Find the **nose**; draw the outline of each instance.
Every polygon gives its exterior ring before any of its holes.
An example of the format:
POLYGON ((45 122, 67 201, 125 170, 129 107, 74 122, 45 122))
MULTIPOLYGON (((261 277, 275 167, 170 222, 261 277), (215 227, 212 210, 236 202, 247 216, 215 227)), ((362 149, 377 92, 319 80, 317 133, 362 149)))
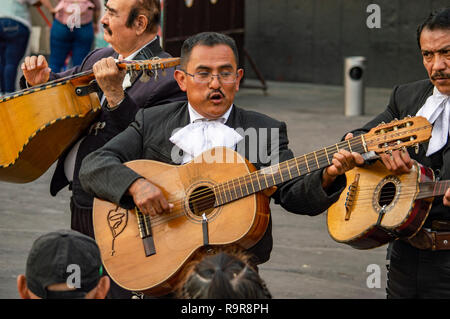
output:
POLYGON ((218 73, 217 75, 212 75, 211 81, 209 83, 209 87, 213 89, 216 89, 221 87, 221 84, 218 73))
POLYGON ((105 13, 100 20, 100 23, 104 24, 108 24, 106 23, 107 21, 107 17, 106 13, 105 13))
POLYGON ((433 71, 440 71, 445 70, 448 66, 447 64, 448 62, 445 56, 444 56, 440 54, 435 54, 434 60, 433 63, 433 71))

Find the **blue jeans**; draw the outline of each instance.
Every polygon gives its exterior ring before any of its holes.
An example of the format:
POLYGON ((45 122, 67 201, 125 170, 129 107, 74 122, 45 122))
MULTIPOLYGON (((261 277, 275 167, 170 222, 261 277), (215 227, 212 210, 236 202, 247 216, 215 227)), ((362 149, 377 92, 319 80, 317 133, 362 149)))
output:
POLYGON ((9 18, 0 18, 0 92, 9 93, 15 91, 15 86, 18 66, 25 53, 30 35, 30 32, 28 28, 20 22, 9 18))
POLYGON ((79 29, 75 27, 72 31, 65 25, 55 19, 51 28, 50 41, 50 47, 51 51, 49 65, 53 72, 60 72, 64 66, 66 58, 71 51, 72 53, 72 62, 73 66, 80 65, 85 57, 90 51, 93 43, 94 37, 93 25, 92 22, 81 26, 79 29))

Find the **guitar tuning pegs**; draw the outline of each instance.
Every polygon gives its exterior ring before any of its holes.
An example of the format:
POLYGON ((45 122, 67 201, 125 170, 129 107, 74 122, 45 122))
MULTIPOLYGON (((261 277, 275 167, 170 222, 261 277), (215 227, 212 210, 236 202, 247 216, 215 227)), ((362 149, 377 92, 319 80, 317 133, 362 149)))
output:
POLYGON ((148 82, 150 80, 149 71, 150 70, 147 69, 143 70, 143 72, 141 78, 140 76, 140 81, 144 83, 148 82))
POLYGON ((419 152, 419 144, 418 143, 414 145, 415 149, 415 154, 418 154, 419 152))
POLYGON ((387 150, 385 153, 389 155, 392 161, 393 158, 392 151, 392 150, 387 150))

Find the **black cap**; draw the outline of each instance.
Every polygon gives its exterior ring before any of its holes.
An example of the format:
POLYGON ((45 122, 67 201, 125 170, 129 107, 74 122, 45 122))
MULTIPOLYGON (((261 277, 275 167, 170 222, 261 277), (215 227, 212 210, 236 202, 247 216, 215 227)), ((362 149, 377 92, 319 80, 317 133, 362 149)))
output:
POLYGON ((28 287, 35 295, 46 299, 57 298, 61 299, 66 298, 84 298, 87 292, 91 291, 97 284, 102 274, 102 265, 99 248, 93 239, 76 231, 70 230, 58 230, 60 231, 51 232, 41 236, 34 242, 28 256, 26 268, 26 278, 28 287), (50 285, 67 282, 75 285, 76 290, 64 291, 48 291, 46 288, 50 285))

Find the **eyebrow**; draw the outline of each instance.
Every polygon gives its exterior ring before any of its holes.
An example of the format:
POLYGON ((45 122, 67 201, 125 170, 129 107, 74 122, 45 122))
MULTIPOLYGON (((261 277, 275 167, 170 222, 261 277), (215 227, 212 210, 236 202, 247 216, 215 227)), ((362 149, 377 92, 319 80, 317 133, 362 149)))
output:
MULTIPOLYGON (((200 65, 195 68, 197 69, 204 69, 211 70, 211 67, 210 66, 200 65)), ((233 65, 231 64, 225 64, 218 67, 221 69, 226 68, 233 68, 233 65)))
POLYGON ((421 51, 425 53, 435 52, 439 52, 443 51, 450 50, 450 45, 447 45, 443 47, 436 50, 428 50, 424 49, 421 51))
POLYGON ((105 8, 109 11, 111 11, 113 13, 117 13, 117 10, 114 9, 110 7, 106 4, 105 3, 105 8))

